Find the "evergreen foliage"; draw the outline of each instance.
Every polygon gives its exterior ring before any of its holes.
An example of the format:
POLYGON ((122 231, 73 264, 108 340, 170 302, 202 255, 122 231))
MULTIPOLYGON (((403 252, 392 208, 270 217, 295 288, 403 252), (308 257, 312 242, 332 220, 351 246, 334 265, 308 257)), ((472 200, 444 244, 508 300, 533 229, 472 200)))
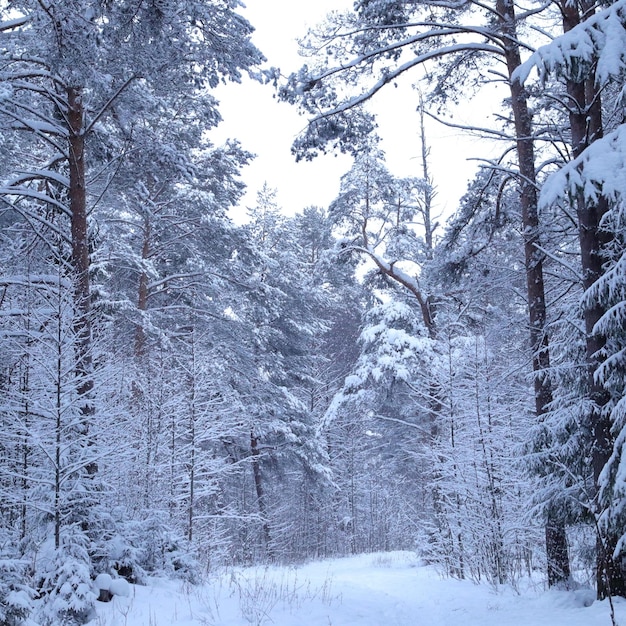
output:
POLYGON ((281 561, 394 549, 416 549, 445 575, 502 585, 545 570, 548 585, 570 585, 572 576, 595 580, 599 597, 626 594, 622 562, 626 549, 626 405, 624 124, 601 103, 605 93, 623 95, 625 0, 596 11, 564 1, 557 14, 547 5, 525 12, 508 0, 477 2, 358 0, 351 11, 333 14, 301 41, 310 62, 279 86, 280 96, 314 117, 293 146, 298 159, 339 148, 354 158, 330 207, 309 207, 295 216, 277 203, 277 192, 265 184, 241 227, 228 217, 243 195, 242 168, 254 157, 235 139, 216 147, 207 135, 222 119, 212 90, 221 82, 278 75, 259 70, 264 58, 251 42, 252 27, 238 12, 238 1, 46 2, 27 0, 0 5, 0 401, 0 624, 86 624, 94 615, 96 579, 144 584, 155 574, 195 581, 212 565, 281 561), (444 230, 438 222, 435 183, 431 178, 423 109, 458 100, 497 73, 510 87, 498 129, 481 129, 504 146, 499 157, 485 160, 444 230), (422 143, 420 175, 398 178, 388 168, 367 103, 378 91, 418 65, 426 68, 432 91, 420 100, 422 143), (524 33, 546 17, 554 39, 534 52, 524 33))

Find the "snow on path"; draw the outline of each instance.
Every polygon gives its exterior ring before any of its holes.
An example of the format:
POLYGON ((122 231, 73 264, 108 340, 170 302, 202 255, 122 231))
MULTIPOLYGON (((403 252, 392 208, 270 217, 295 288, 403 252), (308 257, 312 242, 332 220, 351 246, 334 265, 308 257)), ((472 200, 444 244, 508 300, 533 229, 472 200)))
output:
MULTIPOLYGON (((233 569, 205 586, 193 587, 173 581, 155 580, 147 587, 134 587, 131 598, 115 598, 111 604, 98 604, 98 617, 90 626, 245 626, 249 625, 300 626, 611 626, 608 602, 595 602, 587 608, 594 595, 589 591, 565 592, 541 591, 519 595, 509 588, 496 591, 488 586, 440 578, 432 568, 419 565, 412 553, 389 553, 315 562, 298 568, 261 568, 233 569)), ((626 626, 626 601, 615 599, 618 624, 626 626)))

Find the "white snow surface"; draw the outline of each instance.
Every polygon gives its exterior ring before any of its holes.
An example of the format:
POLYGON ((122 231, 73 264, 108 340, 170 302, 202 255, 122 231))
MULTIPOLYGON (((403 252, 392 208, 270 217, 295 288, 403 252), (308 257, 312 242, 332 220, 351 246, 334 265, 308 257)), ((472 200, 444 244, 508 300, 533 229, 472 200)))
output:
MULTIPOLYGON (((149 586, 133 586, 129 597, 115 597, 111 603, 97 603, 97 616, 89 626, 240 626, 269 624, 276 626, 610 626, 609 601, 594 602, 592 590, 564 591, 545 591, 541 585, 526 585, 518 591, 506 586, 496 589, 488 585, 441 578, 433 568, 423 565, 412 552, 391 552, 315 562, 297 568, 279 567, 234 568, 215 575, 205 584, 194 586, 178 581, 151 579, 149 586)), ((626 624, 626 600, 614 599, 618 624, 626 624)))

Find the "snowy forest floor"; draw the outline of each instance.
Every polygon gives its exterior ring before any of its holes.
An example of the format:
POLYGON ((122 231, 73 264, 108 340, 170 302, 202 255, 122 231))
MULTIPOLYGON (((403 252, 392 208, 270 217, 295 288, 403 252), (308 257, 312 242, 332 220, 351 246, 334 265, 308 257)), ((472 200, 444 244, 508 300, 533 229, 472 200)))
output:
MULTIPOLYGON (((129 597, 115 597, 111 603, 98 603, 98 616, 88 626, 242 626, 246 625, 307 626, 603 626, 611 624, 609 602, 593 602, 594 592, 584 589, 572 592, 528 588, 520 593, 506 586, 496 590, 492 586, 442 578, 430 567, 421 565, 414 553, 394 552, 315 562, 299 567, 236 568, 213 578, 206 584, 194 586, 176 581, 153 579, 148 586, 132 586, 129 597)), ((617 624, 626 626, 626 600, 615 599, 617 624)))

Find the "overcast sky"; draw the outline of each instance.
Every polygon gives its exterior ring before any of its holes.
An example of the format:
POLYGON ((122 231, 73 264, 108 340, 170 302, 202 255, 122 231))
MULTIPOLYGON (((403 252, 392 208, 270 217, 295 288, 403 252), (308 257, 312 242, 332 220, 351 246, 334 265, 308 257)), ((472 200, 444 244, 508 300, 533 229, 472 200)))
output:
MULTIPOLYGON (((248 192, 242 202, 242 209, 255 203, 256 193, 265 182, 278 190, 278 201, 285 212, 291 214, 311 205, 327 207, 338 193, 340 176, 350 168, 351 160, 343 155, 318 157, 312 162, 296 163, 290 149, 293 140, 306 124, 306 118, 298 115, 295 107, 277 101, 272 87, 245 80, 242 85, 228 85, 216 91, 224 121, 212 135, 214 143, 220 143, 228 137, 239 139, 244 148, 258 155, 253 163, 242 170, 242 178, 248 186, 248 192)), ((256 29, 252 40, 268 59, 270 65, 280 67, 283 74, 288 74, 302 65, 303 59, 298 56, 296 38, 305 34, 308 26, 320 22, 329 11, 351 6, 351 0, 316 0, 309 2, 294 0, 249 0, 242 12, 256 29)), ((415 74, 405 79, 405 87, 398 89, 387 87, 378 94, 372 104, 377 114, 389 168, 397 176, 420 175, 419 119, 416 110, 419 96, 409 86, 419 78, 415 74)), ((431 167, 438 193, 439 210, 447 215, 454 209, 476 165, 467 161, 465 154, 469 153, 472 140, 458 132, 433 124, 428 129, 428 142, 431 148, 431 167)))

